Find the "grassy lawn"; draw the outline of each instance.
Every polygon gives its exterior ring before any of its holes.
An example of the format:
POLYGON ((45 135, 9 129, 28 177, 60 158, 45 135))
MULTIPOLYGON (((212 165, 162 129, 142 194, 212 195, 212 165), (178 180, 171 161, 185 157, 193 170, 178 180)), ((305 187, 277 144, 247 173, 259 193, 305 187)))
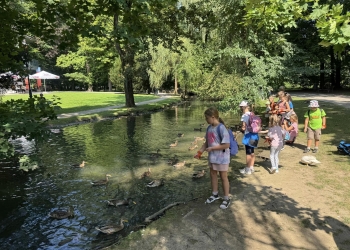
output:
MULTIPOLYGON (((125 104, 125 98, 124 94, 109 93, 91 92, 55 92, 53 93, 47 93, 44 95, 46 99, 51 99, 54 95, 60 98, 60 103, 61 109, 57 111, 57 114, 78 112, 88 110, 105 107, 125 104)), ((134 96, 136 104, 138 102, 156 99, 160 97, 154 95, 140 94, 135 94, 134 96)), ((14 99, 14 100, 21 99, 26 99, 30 96, 27 94, 16 94, 10 95, 3 96, 3 101, 14 99)))
MULTIPOLYGON (((56 121, 50 121, 50 126, 59 126, 78 122, 89 121, 98 121, 107 118, 111 118, 121 116, 125 116, 136 113, 142 112, 153 111, 164 108, 176 103, 180 102, 180 96, 175 96, 170 98, 164 99, 158 102, 146 104, 132 108, 127 108, 125 107, 102 112, 85 115, 55 120, 56 121)), ((135 99, 136 101, 136 96, 135 99)))

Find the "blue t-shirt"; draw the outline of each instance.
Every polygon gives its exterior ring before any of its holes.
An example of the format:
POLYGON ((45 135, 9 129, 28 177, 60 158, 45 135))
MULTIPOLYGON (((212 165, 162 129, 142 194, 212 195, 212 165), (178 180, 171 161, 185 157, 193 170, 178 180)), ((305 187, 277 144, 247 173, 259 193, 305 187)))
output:
POLYGON ((290 110, 291 109, 293 109, 293 105, 291 101, 289 101, 290 110))
MULTIPOLYGON (((220 126, 220 131, 222 139, 220 143, 220 137, 217 132, 217 126, 213 127, 214 126, 209 125, 207 132, 206 139, 207 137, 207 143, 208 147, 211 147, 216 146, 221 144, 230 143, 230 139, 229 134, 225 126, 220 126)), ((215 150, 208 153, 208 160, 210 163, 219 164, 229 164, 230 160, 230 149, 228 148, 224 150, 215 150)))

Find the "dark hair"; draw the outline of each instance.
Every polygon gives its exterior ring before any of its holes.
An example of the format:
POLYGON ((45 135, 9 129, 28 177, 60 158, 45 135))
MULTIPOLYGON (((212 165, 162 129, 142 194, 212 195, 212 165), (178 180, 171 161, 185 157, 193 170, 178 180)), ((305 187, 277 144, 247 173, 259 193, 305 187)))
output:
POLYGON ((216 118, 221 123, 226 127, 226 126, 223 120, 219 117, 219 113, 217 109, 215 107, 211 107, 207 109, 204 113, 205 116, 212 117, 212 116, 216 118))

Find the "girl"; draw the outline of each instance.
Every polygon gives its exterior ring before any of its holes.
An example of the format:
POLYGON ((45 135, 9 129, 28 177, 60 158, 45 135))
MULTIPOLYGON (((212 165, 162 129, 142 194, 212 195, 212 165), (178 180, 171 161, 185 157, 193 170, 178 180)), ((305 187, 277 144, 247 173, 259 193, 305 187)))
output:
POLYGON ((290 111, 290 107, 288 102, 287 101, 285 97, 285 93, 283 91, 279 91, 281 92, 278 92, 279 100, 277 103, 278 107, 278 111, 277 114, 279 114, 283 116, 285 114, 290 111))
POLYGON ((284 120, 283 129, 287 132, 289 132, 290 136, 289 140, 285 142, 287 143, 285 144, 293 144, 298 134, 298 118, 296 114, 294 114, 290 116, 290 125, 286 119, 284 120))
POLYGON ((269 128, 267 136, 271 144, 270 151, 271 171, 272 175, 274 173, 278 173, 279 155, 280 152, 283 146, 283 143, 285 132, 281 127, 279 118, 276 114, 270 115, 269 128))
POLYGON ((224 199, 220 207, 221 209, 225 209, 230 205, 229 192, 228 169, 230 158, 230 152, 229 148, 230 144, 230 139, 229 134, 222 119, 219 116, 219 111, 213 107, 208 109, 204 112, 205 118, 209 125, 207 129, 206 136, 206 141, 201 148, 194 157, 195 158, 199 159, 204 151, 208 151, 208 164, 210 168, 210 172, 212 191, 212 195, 206 201, 207 204, 211 203, 220 198, 218 194, 218 179, 217 175, 219 171, 222 182, 223 189, 224 195, 224 199), (217 128, 221 122, 224 126, 217 128), (218 134, 219 130, 221 135, 218 134), (220 142, 220 137, 222 139, 220 142))
POLYGON ((240 104, 240 108, 243 114, 241 118, 242 124, 242 129, 244 132, 244 136, 242 142, 245 146, 246 152, 246 167, 242 169, 239 170, 241 174, 252 174, 254 171, 254 163, 255 161, 254 148, 257 147, 258 142, 259 138, 258 134, 256 133, 249 132, 247 129, 249 122, 251 112, 247 101, 242 101, 240 104))

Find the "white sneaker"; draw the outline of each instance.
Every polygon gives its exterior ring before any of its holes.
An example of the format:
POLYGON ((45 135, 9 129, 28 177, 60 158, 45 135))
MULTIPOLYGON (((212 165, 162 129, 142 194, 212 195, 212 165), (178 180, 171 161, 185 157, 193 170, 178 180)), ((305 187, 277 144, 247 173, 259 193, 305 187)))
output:
POLYGON ((239 170, 241 174, 245 174, 250 175, 252 172, 250 168, 244 168, 239 170))
POLYGON ((277 172, 275 171, 279 171, 275 168, 271 168, 270 171, 271 169, 271 174, 273 174, 277 172))
POLYGON ((254 168, 250 168, 251 173, 254 173, 255 171, 255 169, 254 168))

